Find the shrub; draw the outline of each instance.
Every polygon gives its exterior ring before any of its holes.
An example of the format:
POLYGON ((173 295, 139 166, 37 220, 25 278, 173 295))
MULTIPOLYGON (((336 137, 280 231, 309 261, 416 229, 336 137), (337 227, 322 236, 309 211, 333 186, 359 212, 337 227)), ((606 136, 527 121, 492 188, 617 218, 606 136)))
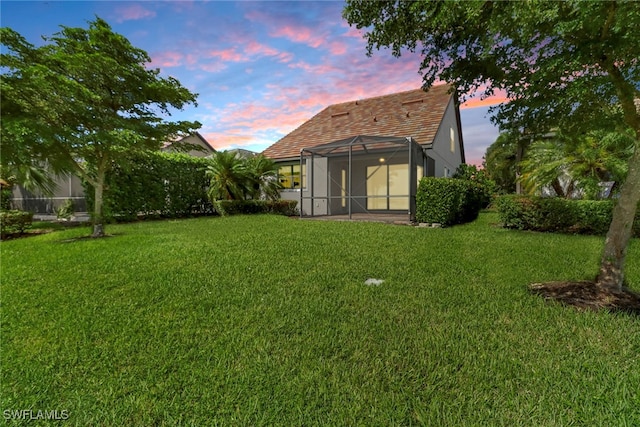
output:
POLYGON ((10 185, 4 185, 0 184, 0 210, 10 210, 13 198, 13 191, 10 185))
POLYGON ((468 222, 475 220, 483 206, 484 200, 484 189, 480 184, 465 180, 445 178, 426 177, 420 181, 416 198, 416 218, 417 222, 438 223, 446 226, 468 222))
POLYGON ((3 239, 10 235, 21 234, 32 225, 33 213, 29 212, 14 210, 0 211, 0 237, 3 239))
MULTIPOLYGON (((130 153, 126 159, 115 164, 107 176, 103 211, 106 219, 131 220, 141 217, 181 217, 213 213, 213 208, 206 195, 208 180, 205 176, 205 170, 208 160, 177 153, 146 152, 148 153, 130 153)), ((85 191, 89 208, 93 210, 93 189, 85 182, 85 191)))
POLYGON ((227 216, 237 214, 250 214, 269 213, 290 216, 296 214, 296 209, 297 201, 289 200, 278 200, 274 201, 256 200, 218 200, 213 202, 214 210, 222 216, 227 216))
POLYGON ((61 206, 56 209, 57 219, 68 220, 70 220, 74 213, 75 212, 74 207, 73 200, 69 199, 67 199, 61 206))
POLYGON ((536 228, 541 220, 539 216, 540 212, 534 205, 534 201, 529 197, 517 195, 506 195, 495 198, 494 205, 498 211, 499 216, 505 228, 513 228, 521 230, 530 230, 536 228))
MULTIPOLYGON (((572 231, 585 234, 605 235, 609 228, 612 219, 613 201, 609 200, 584 200, 575 202, 577 221, 572 231)), ((637 215, 635 224, 640 225, 637 215)), ((640 235, 637 231, 635 235, 640 235)))
POLYGON ((269 201, 267 203, 267 213, 270 213, 287 216, 294 216, 299 214, 297 207, 298 202, 294 200, 287 200, 279 199, 281 200, 269 201))
POLYGON ((485 170, 483 169, 479 169, 474 165, 460 164, 452 177, 456 179, 460 179, 472 182, 478 185, 479 194, 478 195, 482 209, 488 207, 491 202, 492 195, 497 192, 497 187, 495 182, 489 178, 485 170))
MULTIPOLYGON (((572 200, 557 198, 546 198, 518 195, 499 196, 495 201, 494 205, 497 209, 501 221, 504 227, 525 230, 602 235, 606 234, 612 219, 613 202, 609 200, 572 200)), ((636 215, 633 227, 633 235, 640 238, 640 210, 636 215)))

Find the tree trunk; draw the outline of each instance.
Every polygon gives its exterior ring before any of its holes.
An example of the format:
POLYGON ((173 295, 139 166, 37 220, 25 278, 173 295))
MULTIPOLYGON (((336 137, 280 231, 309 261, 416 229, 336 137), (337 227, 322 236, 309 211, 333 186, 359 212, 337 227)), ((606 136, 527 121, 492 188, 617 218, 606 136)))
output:
POLYGON ((558 178, 556 178, 551 182, 551 186, 556 194, 557 197, 563 198, 567 198, 567 194, 565 194, 565 192, 558 178))
POLYGON ((515 169, 516 179, 515 178, 516 186, 516 194, 523 194, 522 184, 521 179, 521 170, 520 163, 524 156, 524 150, 523 143, 519 140, 516 146, 516 161, 515 165, 516 165, 515 169))
POLYGON ((97 177, 94 189, 94 203, 93 226, 93 234, 90 236, 96 238, 105 236, 104 228, 103 207, 103 194, 105 178, 105 172, 103 169, 102 165, 98 165, 97 177))
POLYGON ((620 196, 614 206, 612 222, 606 237, 605 244, 601 260, 600 270, 597 279, 597 285, 612 290, 621 290, 624 283, 624 265, 628 244, 632 234, 633 222, 640 198, 640 141, 637 140, 633 155, 629 162, 629 168, 627 177, 620 191, 620 196))

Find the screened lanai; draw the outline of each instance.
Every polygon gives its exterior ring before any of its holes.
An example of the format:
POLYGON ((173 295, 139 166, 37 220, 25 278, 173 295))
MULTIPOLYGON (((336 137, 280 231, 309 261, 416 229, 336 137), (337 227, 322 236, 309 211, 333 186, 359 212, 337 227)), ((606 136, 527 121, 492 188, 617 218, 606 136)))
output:
POLYGON ((349 220, 355 216, 385 214, 405 215, 408 221, 415 221, 415 197, 418 180, 424 175, 429 163, 423 147, 410 137, 378 136, 360 135, 301 150, 300 159, 300 170, 306 170, 308 180, 305 187, 300 193, 301 216, 346 216, 349 220))

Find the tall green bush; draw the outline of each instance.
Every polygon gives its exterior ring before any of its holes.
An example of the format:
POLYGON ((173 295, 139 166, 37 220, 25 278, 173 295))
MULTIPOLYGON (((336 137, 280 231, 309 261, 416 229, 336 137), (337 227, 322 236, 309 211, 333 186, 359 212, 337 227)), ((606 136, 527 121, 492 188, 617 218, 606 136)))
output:
MULTIPOLYGON (((207 197, 206 191, 209 180, 204 176, 208 160, 179 153, 148 152, 144 153, 129 153, 126 160, 114 165, 107 177, 104 205, 105 217, 110 219, 129 220, 134 219, 140 215, 144 216, 181 217, 200 214, 213 213, 213 208, 207 197)), ((85 183, 85 190, 88 206, 93 206, 93 191, 86 191, 89 185, 85 183)))
POLYGON ((416 221, 427 223, 439 223, 445 226, 469 222, 475 220, 483 206, 485 194, 484 189, 480 184, 471 181, 459 179, 426 177, 421 179, 416 196, 416 221))
MULTIPOLYGON (((614 201, 608 200, 574 200, 559 198, 547 198, 519 195, 507 195, 496 198, 494 205, 498 211, 501 222, 505 228, 548 232, 571 233, 601 235, 607 234, 612 218, 614 201)), ((636 215, 633 227, 633 235, 640 238, 640 210, 636 215)))

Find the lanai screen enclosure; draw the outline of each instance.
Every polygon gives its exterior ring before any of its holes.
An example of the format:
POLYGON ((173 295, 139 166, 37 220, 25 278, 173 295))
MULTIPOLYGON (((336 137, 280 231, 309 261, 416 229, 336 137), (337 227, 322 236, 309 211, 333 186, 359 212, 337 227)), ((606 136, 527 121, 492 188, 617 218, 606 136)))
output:
POLYGON ((348 215, 350 220, 353 213, 406 213, 410 222, 415 220, 415 198, 418 180, 423 176, 432 174, 432 160, 424 153, 430 146, 421 146, 412 137, 374 136, 361 135, 309 148, 302 149, 300 156, 300 170, 309 172, 308 181, 300 193, 300 212, 303 217, 303 209, 312 216, 321 215, 348 215))

